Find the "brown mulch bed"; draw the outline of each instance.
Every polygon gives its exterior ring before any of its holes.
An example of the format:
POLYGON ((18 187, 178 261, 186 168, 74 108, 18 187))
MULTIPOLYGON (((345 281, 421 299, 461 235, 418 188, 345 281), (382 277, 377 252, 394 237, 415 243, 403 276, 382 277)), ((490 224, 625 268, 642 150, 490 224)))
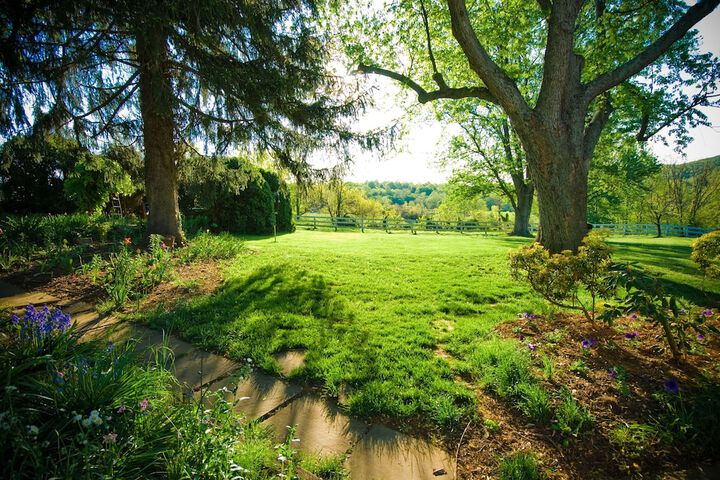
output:
MULTIPOLYGON (((622 423, 648 423, 658 411, 660 405, 653 395, 664 390, 664 382, 669 379, 677 379, 682 395, 693 395, 704 375, 717 380, 720 375, 720 340, 709 337, 694 354, 686 355, 683 362, 674 362, 665 348, 660 329, 640 320, 622 319, 610 327, 599 322, 593 325, 582 316, 560 315, 552 320, 541 318, 531 321, 520 319, 500 324, 495 329, 501 337, 517 339, 519 345, 538 344, 534 355, 538 376, 542 376, 540 356, 545 355, 553 360, 555 373, 551 381, 544 380, 548 392, 556 392, 563 386, 569 388, 573 395, 594 417, 593 429, 574 438, 564 438, 549 425, 537 426, 506 402, 477 389, 480 417, 500 423, 502 427, 499 433, 490 433, 482 425, 472 424, 464 438, 459 457, 459 478, 477 479, 496 478, 499 457, 520 450, 532 451, 552 479, 685 478, 681 472, 714 461, 717 469, 718 456, 712 459, 693 458, 675 449, 654 445, 643 452, 641 458, 627 458, 609 441, 611 431, 622 423), (630 395, 621 395, 616 380, 611 377, 610 369, 621 365, 627 372, 630 395), (568 366, 575 361, 583 361, 589 370, 584 375, 571 372, 568 366), (598 342, 590 348, 582 348, 582 341, 591 338, 598 342), (625 333, 637 332, 637 338, 630 340, 625 337, 625 333)), ((717 315, 713 323, 718 324, 717 315)))

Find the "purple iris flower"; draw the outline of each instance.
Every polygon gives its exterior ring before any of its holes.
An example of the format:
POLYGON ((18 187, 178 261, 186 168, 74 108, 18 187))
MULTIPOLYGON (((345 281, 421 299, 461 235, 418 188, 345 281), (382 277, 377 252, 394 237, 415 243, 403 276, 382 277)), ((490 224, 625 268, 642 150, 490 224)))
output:
POLYGON ((679 384, 677 380, 673 379, 669 379, 665 381, 664 386, 667 391, 672 394, 676 394, 679 393, 679 384))
POLYGON ((593 338, 590 338, 583 340, 582 343, 581 342, 582 348, 590 348, 597 344, 597 340, 593 338))
POLYGON ((702 315, 707 317, 708 316, 712 316, 714 313, 712 309, 708 309, 704 311, 703 310, 702 315))
POLYGON ((635 339, 638 335, 638 332, 636 331, 632 331, 634 332, 625 333, 624 336, 626 339, 631 340, 635 339))

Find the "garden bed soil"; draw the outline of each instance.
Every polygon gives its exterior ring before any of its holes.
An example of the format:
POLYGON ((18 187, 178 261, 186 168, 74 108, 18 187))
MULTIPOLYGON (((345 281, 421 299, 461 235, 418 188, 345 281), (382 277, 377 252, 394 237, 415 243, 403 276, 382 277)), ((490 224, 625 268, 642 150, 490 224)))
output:
MULTIPOLYGON (((593 428, 577 437, 564 438, 550 426, 536 426, 506 402, 478 389, 478 408, 482 419, 490 419, 502 425, 498 433, 490 433, 482 424, 482 420, 473 422, 466 433, 459 451, 459 478, 478 479, 495 478, 499 457, 520 450, 533 451, 551 479, 686 478, 685 472, 711 471, 720 476, 720 455, 710 458, 693 458, 692 453, 657 444, 645 450, 640 458, 628 458, 609 440, 611 430, 624 423, 649 423, 658 412, 660 405, 654 394, 664 391, 665 380, 676 379, 680 386, 680 393, 689 396, 698 389, 703 378, 718 378, 720 374, 720 342, 715 336, 699 343, 696 352, 685 356, 682 362, 674 362, 664 345, 660 329, 640 320, 622 319, 610 327, 599 322, 593 325, 581 315, 559 315, 554 319, 538 318, 531 321, 520 319, 500 324, 495 329, 501 337, 517 340, 519 345, 533 344, 538 346, 533 355, 537 368, 541 368, 540 355, 548 355, 556 366, 552 381, 544 380, 548 392, 556 392, 563 386, 569 388, 573 395, 594 417, 593 428), (627 372, 630 395, 621 395, 616 380, 610 374, 610 368, 623 365, 627 372), (571 362, 582 360, 588 368, 587 374, 579 375, 569 370, 571 362), (582 348, 582 341, 592 338, 598 342, 591 348, 582 348), (632 331, 638 336, 631 340, 624 336, 632 331)), ((711 472, 701 476, 687 478, 715 478, 711 472)))

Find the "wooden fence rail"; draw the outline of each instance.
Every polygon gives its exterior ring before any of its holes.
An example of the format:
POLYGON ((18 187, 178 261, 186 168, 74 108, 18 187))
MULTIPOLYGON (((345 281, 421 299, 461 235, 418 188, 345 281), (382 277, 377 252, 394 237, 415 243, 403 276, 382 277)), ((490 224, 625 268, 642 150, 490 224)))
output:
MULTIPOLYGON (((413 233, 420 231, 430 232, 489 233, 504 233, 512 230, 512 223, 494 221, 482 222, 471 220, 463 221, 415 220, 380 218, 346 217, 333 217, 322 215, 302 215, 296 217, 295 224, 300 227, 315 229, 353 229, 362 230, 405 231, 413 233)), ((617 235, 657 235, 657 226, 653 224, 593 224, 593 228, 600 229, 607 229, 617 235)), ((661 231, 663 236, 686 237, 697 237, 714 230, 699 227, 669 224, 662 224, 661 231)), ((531 226, 531 231, 536 231, 536 226, 531 226)))

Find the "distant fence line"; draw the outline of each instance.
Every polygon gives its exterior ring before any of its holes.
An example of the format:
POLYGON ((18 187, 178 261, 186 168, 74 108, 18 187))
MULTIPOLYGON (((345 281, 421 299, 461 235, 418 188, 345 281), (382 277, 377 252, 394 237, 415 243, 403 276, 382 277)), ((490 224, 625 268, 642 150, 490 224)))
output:
MULTIPOLYGON (((419 231, 434 232, 485 233, 502 233, 511 231, 514 225, 510 222, 492 221, 482 222, 471 220, 464 221, 424 220, 414 220, 397 218, 334 217, 322 215, 300 215, 295 218, 296 226, 317 229, 347 229, 395 231, 404 231, 415 233, 419 231)), ((657 235, 657 226, 653 224, 592 224, 593 228, 610 230, 613 234, 622 235, 657 235)), ((697 237, 715 230, 699 227, 669 224, 662 224, 661 231, 663 236, 686 237, 697 237)), ((536 226, 531 226, 531 231, 536 231, 536 226)))

